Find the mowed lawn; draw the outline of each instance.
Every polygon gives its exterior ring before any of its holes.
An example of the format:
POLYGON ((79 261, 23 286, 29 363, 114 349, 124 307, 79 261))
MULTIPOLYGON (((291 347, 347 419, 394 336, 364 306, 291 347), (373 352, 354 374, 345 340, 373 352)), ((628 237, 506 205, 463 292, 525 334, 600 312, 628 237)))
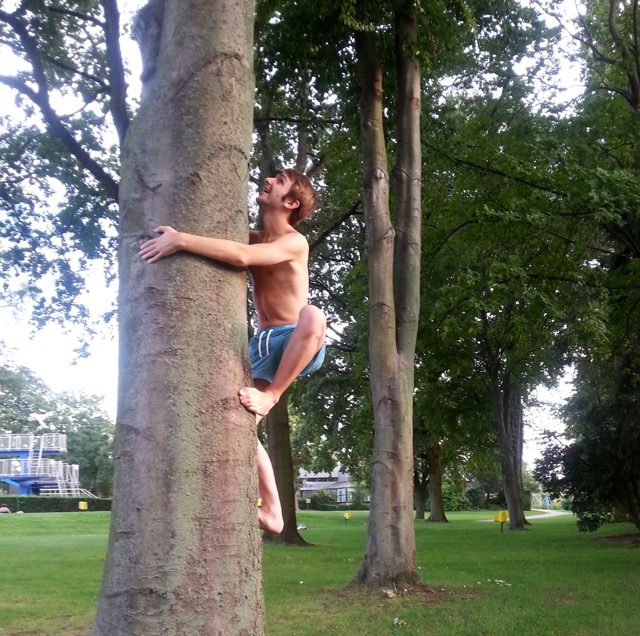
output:
MULTIPOLYGON (((347 523, 340 512, 300 512, 299 521, 308 527, 300 533, 314 546, 305 549, 265 545, 263 567, 268 636, 373 635, 531 635, 586 636, 608 634, 635 636, 640 633, 640 548, 620 537, 635 531, 630 524, 609 525, 594 534, 578 534, 572 515, 534 520, 528 532, 500 532, 500 523, 481 523, 493 513, 449 513, 450 524, 416 522, 417 570, 429 588, 421 594, 397 590, 368 593, 345 589, 360 565, 366 542, 366 512, 355 512, 347 523)), ((109 513, 82 512, 53 514, 0 515, 0 635, 76 636, 88 634, 94 616, 106 548, 109 513)))

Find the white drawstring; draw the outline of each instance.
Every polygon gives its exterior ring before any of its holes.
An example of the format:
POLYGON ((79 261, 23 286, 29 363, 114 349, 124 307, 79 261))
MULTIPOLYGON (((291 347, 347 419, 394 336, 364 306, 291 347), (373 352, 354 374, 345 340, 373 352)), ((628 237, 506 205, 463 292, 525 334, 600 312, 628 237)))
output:
MULTIPOLYGON (((265 342, 265 346, 266 350, 265 356, 269 356, 269 339, 273 329, 270 329, 267 333, 267 337, 265 342)), ((262 353, 261 348, 262 339, 265 333, 264 331, 261 331, 259 337, 258 347, 259 351, 259 356, 260 358, 264 357, 262 353)))
POLYGON ((269 356, 269 339, 273 329, 270 329, 267 335, 266 344, 266 356, 269 356))

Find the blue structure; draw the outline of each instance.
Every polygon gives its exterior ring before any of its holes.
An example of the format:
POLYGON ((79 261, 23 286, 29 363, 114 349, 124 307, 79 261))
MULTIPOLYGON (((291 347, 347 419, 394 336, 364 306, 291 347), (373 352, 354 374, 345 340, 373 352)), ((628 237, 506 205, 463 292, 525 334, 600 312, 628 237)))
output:
POLYGON ((58 433, 49 433, 37 436, 30 434, 13 435, 13 434, 0 435, 0 481, 9 485, 20 495, 58 495, 77 496, 90 494, 79 488, 79 467, 45 457, 66 451, 66 435, 58 433))

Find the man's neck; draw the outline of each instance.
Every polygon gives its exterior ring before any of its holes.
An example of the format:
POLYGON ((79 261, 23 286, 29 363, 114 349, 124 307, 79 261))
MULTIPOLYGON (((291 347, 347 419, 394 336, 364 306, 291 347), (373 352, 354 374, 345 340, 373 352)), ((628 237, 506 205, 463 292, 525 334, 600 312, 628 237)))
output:
POLYGON ((288 233, 293 229, 288 220, 290 211, 284 208, 280 209, 262 209, 262 218, 263 234, 266 236, 279 236, 288 233))

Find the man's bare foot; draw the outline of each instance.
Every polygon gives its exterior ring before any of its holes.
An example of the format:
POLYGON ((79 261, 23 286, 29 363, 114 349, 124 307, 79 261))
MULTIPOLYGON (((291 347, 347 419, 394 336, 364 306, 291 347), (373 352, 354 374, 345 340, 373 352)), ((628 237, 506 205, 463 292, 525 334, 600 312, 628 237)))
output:
POLYGON ((240 390, 239 393, 240 400, 243 406, 250 412, 262 417, 266 416, 276 403, 277 401, 270 393, 259 391, 258 389, 251 387, 247 387, 240 390))

